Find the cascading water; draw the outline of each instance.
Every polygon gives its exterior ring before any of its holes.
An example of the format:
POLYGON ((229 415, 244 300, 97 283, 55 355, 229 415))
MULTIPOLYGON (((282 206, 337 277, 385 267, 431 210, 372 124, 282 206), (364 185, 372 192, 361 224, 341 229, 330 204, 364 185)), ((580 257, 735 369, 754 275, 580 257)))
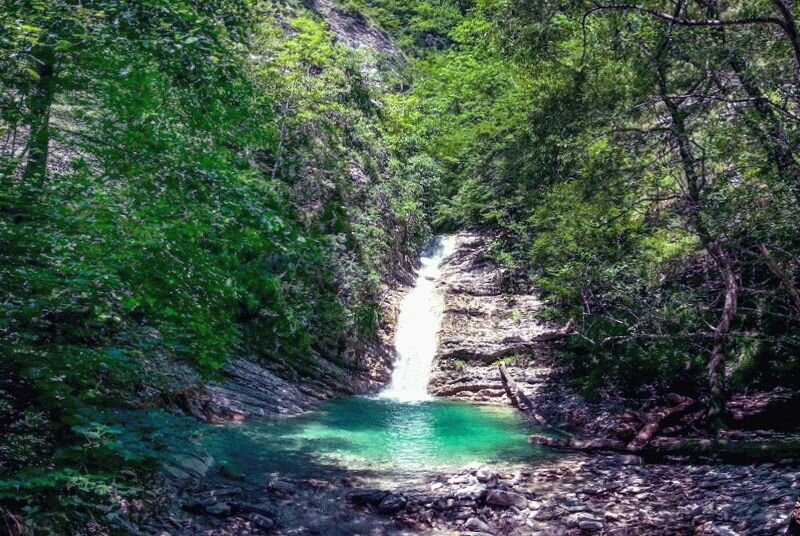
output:
POLYGON ((424 251, 421 258, 421 264, 414 287, 402 301, 395 336, 395 347, 397 358, 389 386, 381 393, 380 397, 405 402, 416 402, 430 399, 427 389, 432 362, 437 346, 437 334, 441 321, 443 305, 442 297, 435 288, 443 259, 454 251, 455 236, 437 236, 424 251))

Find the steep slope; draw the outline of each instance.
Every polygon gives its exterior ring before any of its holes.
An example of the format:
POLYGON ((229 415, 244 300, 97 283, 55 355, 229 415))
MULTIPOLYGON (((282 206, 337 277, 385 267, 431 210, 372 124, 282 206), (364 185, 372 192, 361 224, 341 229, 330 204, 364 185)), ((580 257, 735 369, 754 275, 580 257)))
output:
MULTIPOLYGON (((310 408, 321 400, 337 395, 373 392, 386 383, 394 355, 392 341, 397 299, 409 277, 411 264, 404 255, 401 263, 392 265, 387 273, 381 274, 383 284, 375 293, 378 298, 377 323, 374 336, 350 341, 339 356, 320 356, 299 373, 255 358, 239 357, 225 363, 220 380, 205 384, 188 406, 194 414, 206 420, 242 419, 251 416, 285 415, 294 414, 310 408)), ((316 0, 309 5, 324 21, 337 43, 352 51, 361 75, 370 83, 369 98, 377 104, 388 90, 385 77, 405 61, 404 56, 386 34, 357 12, 346 11, 328 0, 316 0)), ((370 196, 369 190, 378 183, 390 183, 391 177, 387 169, 367 170, 363 158, 371 158, 374 146, 351 149, 345 168, 346 187, 351 202, 360 205, 359 196, 370 196)), ((317 189, 311 185, 302 189, 303 181, 315 181, 319 178, 313 173, 303 172, 299 183, 292 185, 306 205, 307 217, 316 218, 330 201, 329 194, 323 194, 309 202, 307 191, 317 189)), ((393 254, 402 254, 403 244, 395 244, 393 254)), ((377 224, 390 224, 394 222, 384 221, 377 224)))

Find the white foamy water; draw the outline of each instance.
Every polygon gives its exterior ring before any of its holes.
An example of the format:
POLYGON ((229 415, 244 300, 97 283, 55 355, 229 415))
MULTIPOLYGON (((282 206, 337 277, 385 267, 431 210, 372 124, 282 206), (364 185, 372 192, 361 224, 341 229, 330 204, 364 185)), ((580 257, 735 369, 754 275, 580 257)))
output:
POLYGON ((425 401, 431 398, 427 390, 433 358, 437 348, 437 334, 441 321, 443 306, 443 298, 435 289, 436 281, 440 275, 442 260, 453 252, 455 244, 455 236, 437 236, 423 253, 415 285, 401 303, 395 338, 396 361, 389 386, 379 396, 405 402, 425 401))

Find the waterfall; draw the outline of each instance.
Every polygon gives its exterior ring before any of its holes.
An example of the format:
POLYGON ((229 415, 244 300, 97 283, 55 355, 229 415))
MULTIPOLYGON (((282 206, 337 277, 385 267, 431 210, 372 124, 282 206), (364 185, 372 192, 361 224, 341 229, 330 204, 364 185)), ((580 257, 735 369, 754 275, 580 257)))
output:
POLYGON ((405 402, 423 401, 430 398, 427 389, 433 358, 437 348, 437 333, 440 327, 443 305, 442 296, 436 292, 436 281, 439 277, 442 260, 454 250, 455 236, 436 236, 423 252, 415 285, 401 302, 395 337, 395 349, 397 356, 390 384, 379 396, 405 402))

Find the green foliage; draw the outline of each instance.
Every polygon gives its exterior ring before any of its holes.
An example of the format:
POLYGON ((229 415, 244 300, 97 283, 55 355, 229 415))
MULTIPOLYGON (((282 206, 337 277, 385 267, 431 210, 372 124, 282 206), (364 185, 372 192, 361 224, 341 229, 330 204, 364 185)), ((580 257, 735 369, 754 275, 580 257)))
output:
MULTIPOLYGON (((409 158, 431 158, 441 171, 433 221, 440 230, 477 224, 497 234, 490 253, 505 266, 513 285, 539 287, 550 306, 545 315, 564 324, 573 319, 578 334, 570 338, 559 358, 571 365, 580 385, 596 393, 614 387, 619 392, 635 392, 645 385, 703 392, 705 365, 713 343, 713 327, 719 322, 724 286, 708 244, 717 244, 731 262, 739 287, 739 305, 731 330, 757 334, 752 338, 731 337, 724 343, 731 362, 740 369, 732 377, 734 387, 794 382, 800 353, 796 338, 798 313, 786 288, 798 285, 796 213, 800 180, 795 156, 789 148, 797 144, 798 124, 780 111, 785 102, 796 111, 791 80, 796 67, 784 36, 765 27, 719 29, 673 25, 636 10, 593 10, 590 2, 479 1, 453 14, 439 29, 446 36, 433 47, 420 47, 418 38, 426 28, 414 19, 418 4, 393 7, 375 0, 366 8, 416 54, 411 66, 413 88, 392 100, 396 145, 409 158), (681 155, 673 120, 664 104, 670 99, 677 103, 677 119, 685 122, 691 156, 681 155), (767 266, 758 241, 777 252, 778 273, 767 266), (690 187, 687 166, 703 177, 690 187), (730 81, 723 89, 712 80, 730 81)), ((776 16, 774 5, 734 3, 721 8, 719 17, 776 16)), ((710 15, 695 5, 685 5, 685 17, 703 19, 710 15)), ((674 9, 667 2, 643 2, 645 6, 669 13, 674 9)), ((438 2, 427 7, 445 12, 438 2)))
POLYGON ((428 231, 422 193, 436 186, 430 162, 400 164, 392 156, 380 98, 385 89, 363 73, 370 53, 343 48, 316 14, 298 4, 220 1, 80 2, 10 0, 0 15, 0 171, 0 339, 0 375, 8 379, 0 388, 0 422, 10 427, 0 440, 1 504, 55 534, 78 532, 96 512, 87 504, 112 502, 131 477, 124 468, 144 477, 155 453, 150 437, 110 418, 103 408, 124 406, 184 385, 190 369, 211 378, 232 355, 251 355, 292 376, 312 373, 321 359, 339 362, 377 334, 381 284, 408 252, 420 246, 428 231), (87 503, 64 516, 71 500, 87 503))
MULTIPOLYGON (((84 532, 97 507, 138 492, 132 483, 145 475, 159 451, 151 430, 135 429, 106 411, 185 386, 185 375, 210 378, 234 355, 254 356, 290 376, 312 374, 323 358, 354 370, 359 348, 377 333, 381 285, 430 232, 478 225, 494 235, 489 252, 506 268, 504 284, 541 289, 551 319, 577 327, 559 355, 588 392, 634 392, 646 386, 702 392, 709 352, 726 354, 735 389, 800 382, 799 307, 794 298, 800 275, 797 211, 800 193, 798 105, 791 43, 783 32, 759 25, 716 27, 670 25, 642 10, 592 10, 593 2, 466 0, 348 0, 355 27, 376 21, 408 52, 408 65, 367 50, 346 49, 317 14, 299 2, 214 0, 82 1, 6 0, 0 13, 0 380, 0 478, 1 507, 47 533, 84 532), (730 281, 731 272, 739 303, 729 327, 717 328, 730 281)), ((686 18, 775 17, 773 2, 682 4, 686 18)), ((669 2, 644 0, 642 6, 670 12, 669 2)))
POLYGON ((493 364, 493 366, 499 366, 500 364, 504 364, 510 366, 526 366, 528 362, 528 358, 520 354, 515 354, 513 355, 507 356, 496 360, 493 364))

